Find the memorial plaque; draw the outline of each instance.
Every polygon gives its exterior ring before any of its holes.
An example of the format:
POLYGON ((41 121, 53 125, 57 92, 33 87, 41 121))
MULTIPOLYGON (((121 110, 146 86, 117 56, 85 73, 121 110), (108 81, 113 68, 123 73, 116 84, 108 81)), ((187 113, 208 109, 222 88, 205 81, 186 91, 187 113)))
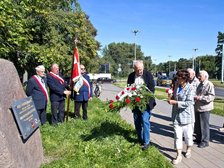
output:
POLYGON ((23 138, 23 139, 27 139, 40 125, 41 123, 33 101, 31 96, 18 101, 17 101, 12 104, 12 109, 21 134, 23 138))

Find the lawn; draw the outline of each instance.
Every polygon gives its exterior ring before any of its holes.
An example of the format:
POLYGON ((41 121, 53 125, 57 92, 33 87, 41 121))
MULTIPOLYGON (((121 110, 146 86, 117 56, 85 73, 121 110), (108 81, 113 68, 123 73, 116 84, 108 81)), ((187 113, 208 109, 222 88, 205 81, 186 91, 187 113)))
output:
POLYGON ((221 81, 216 79, 210 79, 210 81, 215 85, 213 86, 220 87, 224 88, 224 83, 221 83, 221 81))
MULTIPOLYGON (((115 168, 132 168, 136 167, 141 168, 150 168, 173 167, 164 156, 153 146, 144 152, 136 142, 136 134, 133 126, 122 120, 118 113, 109 112, 107 108, 107 104, 105 104, 98 99, 95 98, 89 103, 88 120, 84 121, 80 119, 74 119, 69 116, 69 121, 54 127, 48 124, 41 127, 42 140, 43 140, 45 163, 41 166, 44 168, 67 168, 71 167, 86 168, 108 168, 106 167, 115 168)), ((70 106, 74 106, 72 102, 70 106)))

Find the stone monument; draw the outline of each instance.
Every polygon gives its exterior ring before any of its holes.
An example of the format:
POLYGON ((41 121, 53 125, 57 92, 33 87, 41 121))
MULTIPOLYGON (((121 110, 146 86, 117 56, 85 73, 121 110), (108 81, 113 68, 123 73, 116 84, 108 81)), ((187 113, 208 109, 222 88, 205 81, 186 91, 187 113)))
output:
POLYGON ((26 96, 24 90, 21 83, 16 69, 12 63, 4 59, 0 59, 0 167, 21 168, 39 168, 43 160, 43 150, 40 132, 39 127, 26 141, 22 138, 13 115, 12 111, 11 106, 13 102, 25 98, 26 96))

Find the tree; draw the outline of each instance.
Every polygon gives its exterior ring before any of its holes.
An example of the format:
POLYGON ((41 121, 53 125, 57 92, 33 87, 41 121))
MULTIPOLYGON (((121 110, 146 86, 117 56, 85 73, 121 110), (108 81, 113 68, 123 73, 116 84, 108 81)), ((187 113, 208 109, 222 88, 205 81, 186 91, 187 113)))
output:
POLYGON ((200 67, 201 70, 206 70, 208 73, 211 79, 212 78, 216 78, 217 73, 216 70, 216 64, 215 60, 216 62, 216 57, 215 57, 211 55, 204 55, 206 56, 201 56, 197 59, 200 59, 201 64, 200 67))
POLYGON ((177 70, 181 69, 185 69, 193 67, 192 66, 192 59, 189 60, 184 58, 180 58, 177 63, 177 70))
POLYGON ((152 71, 152 69, 153 69, 151 56, 146 56, 146 58, 145 56, 143 60, 144 64, 144 68, 150 71, 152 71))
MULTIPOLYGON (((117 71, 119 67, 118 65, 121 64, 121 68, 122 70, 120 74, 120 76, 126 76, 132 71, 131 66, 133 66, 134 54, 134 44, 129 44, 124 42, 120 43, 113 43, 115 42, 111 43, 107 46, 103 48, 103 52, 102 52, 104 60, 109 62, 110 60, 111 69, 114 71, 111 71, 112 75, 118 75, 118 71, 117 71)), ((141 52, 141 48, 138 44, 136 47, 136 55, 137 59, 142 60, 144 60, 144 55, 142 51, 141 52)))
POLYGON ((220 32, 218 32, 217 41, 217 48, 215 50, 217 54, 216 61, 217 72, 217 76, 219 80, 221 79, 221 75, 222 61, 223 46, 224 42, 224 33, 220 32))
POLYGON ((40 0, 2 0, 0 3, 0 10, 1 14, 0 23, 0 57, 12 61, 21 75, 26 70, 32 73, 32 71, 37 64, 43 64, 48 67, 55 62, 61 66, 64 73, 69 73, 71 67, 74 44, 73 42, 75 33, 78 33, 79 39, 78 45, 81 63, 85 64, 87 67, 91 65, 94 60, 93 58, 97 57, 97 51, 101 45, 94 39, 98 32, 91 23, 88 16, 82 11, 78 2, 74 0, 67 1, 55 0, 50 0, 46 1, 40 0))

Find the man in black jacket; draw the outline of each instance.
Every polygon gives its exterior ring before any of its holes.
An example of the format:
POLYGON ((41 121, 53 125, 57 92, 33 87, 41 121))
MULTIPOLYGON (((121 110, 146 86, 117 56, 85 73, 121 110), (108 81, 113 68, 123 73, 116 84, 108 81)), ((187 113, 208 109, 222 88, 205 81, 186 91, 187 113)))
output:
MULTIPOLYGON (((142 150, 146 150, 150 145, 150 123, 151 111, 154 107, 156 104, 155 99, 153 98, 151 98, 146 109, 144 111, 140 111, 138 107, 137 107, 133 109, 132 110, 134 118, 135 129, 136 129, 139 142, 143 145, 143 146, 142 150)), ((144 69, 144 66, 142 61, 135 61, 134 66, 134 73, 133 71, 130 75, 129 73, 127 84, 130 85, 134 83, 138 85, 140 85, 145 84, 148 88, 150 91, 154 93, 155 89, 155 86, 152 74, 144 69)))

